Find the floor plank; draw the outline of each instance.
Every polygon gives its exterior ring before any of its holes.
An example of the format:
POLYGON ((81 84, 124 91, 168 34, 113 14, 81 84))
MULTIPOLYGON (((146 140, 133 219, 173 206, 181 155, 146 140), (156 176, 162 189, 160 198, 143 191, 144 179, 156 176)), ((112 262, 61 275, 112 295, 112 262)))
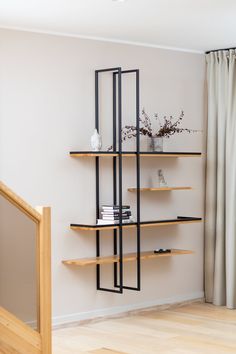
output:
POLYGON ((123 352, 114 351, 106 348, 103 348, 96 350, 88 352, 91 354, 127 354, 123 352))
POLYGON ((236 311, 203 303, 196 303, 182 306, 178 306, 163 310, 144 311, 137 314, 121 317, 114 319, 109 319, 98 322, 93 322, 75 327, 55 330, 53 333, 53 343, 54 349, 53 354, 145 354, 213 354, 236 353, 236 311))

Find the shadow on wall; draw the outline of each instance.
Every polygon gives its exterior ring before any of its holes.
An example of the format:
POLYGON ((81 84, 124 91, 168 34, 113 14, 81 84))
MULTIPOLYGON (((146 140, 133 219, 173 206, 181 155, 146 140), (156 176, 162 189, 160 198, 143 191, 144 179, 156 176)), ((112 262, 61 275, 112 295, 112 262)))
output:
POLYGON ((37 318, 37 286, 36 263, 36 225, 9 202, 0 195, 0 306, 31 326, 36 328, 37 318))

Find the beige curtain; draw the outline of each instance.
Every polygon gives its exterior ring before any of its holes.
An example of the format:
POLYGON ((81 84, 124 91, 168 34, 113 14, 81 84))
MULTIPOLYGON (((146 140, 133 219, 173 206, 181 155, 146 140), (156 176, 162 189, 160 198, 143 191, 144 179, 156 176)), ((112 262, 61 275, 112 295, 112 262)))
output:
POLYGON ((205 294, 207 302, 211 302, 216 305, 227 305, 228 308, 236 308, 236 54, 235 50, 211 52, 207 56, 208 109, 207 155, 206 186, 205 241, 205 294))

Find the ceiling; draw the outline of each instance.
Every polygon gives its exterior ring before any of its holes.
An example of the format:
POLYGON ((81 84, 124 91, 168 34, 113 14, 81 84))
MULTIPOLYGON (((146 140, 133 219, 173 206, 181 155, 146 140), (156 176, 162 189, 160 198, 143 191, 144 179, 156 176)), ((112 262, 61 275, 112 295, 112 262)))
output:
POLYGON ((58 34, 138 44, 200 52, 212 49, 232 47, 236 46, 236 0, 127 0, 123 2, 119 2, 112 0, 0 0, 0 28, 13 28, 32 31, 58 34))

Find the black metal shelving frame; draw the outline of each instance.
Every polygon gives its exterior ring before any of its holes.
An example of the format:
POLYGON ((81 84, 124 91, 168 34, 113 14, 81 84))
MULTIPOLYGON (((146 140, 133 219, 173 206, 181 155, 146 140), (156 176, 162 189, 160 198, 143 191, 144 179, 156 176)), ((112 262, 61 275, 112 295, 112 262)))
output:
MULTIPOLYGON (((99 75, 105 72, 110 72, 113 77, 112 92, 113 108, 113 152, 117 153, 117 156, 113 156, 113 204, 116 205, 118 201, 119 209, 119 228, 113 230, 113 251, 114 255, 119 255, 119 264, 115 263, 114 266, 114 287, 113 289, 101 287, 101 269, 100 264, 96 264, 96 274, 97 290, 99 290, 122 294, 124 289, 140 291, 141 287, 141 278, 140 245, 140 137, 137 133, 136 144, 136 186, 137 190, 136 194, 137 202, 137 219, 136 223, 137 243, 137 285, 133 287, 124 284, 123 275, 123 228, 124 224, 122 224, 122 204, 123 206, 122 195, 123 192, 122 187, 122 76, 124 75, 135 74, 136 86, 136 128, 139 132, 139 69, 128 70, 124 70, 120 67, 95 70, 95 127, 99 133, 99 75), (117 147, 117 134, 118 136, 118 150, 117 147), (117 171, 118 173, 118 184, 117 181, 117 171), (117 183, 118 185, 118 194, 117 191, 117 183)), ((99 183, 100 171, 99 156, 95 156, 96 182, 96 218, 99 219, 100 207, 100 194, 99 183)), ((100 230, 96 230, 96 256, 100 258, 100 230)))
POLYGON ((119 262, 114 262, 114 281, 113 288, 108 288, 101 286, 101 264, 96 264, 96 285, 98 290, 120 294, 122 294, 124 289, 136 291, 141 291, 141 235, 140 228, 148 226, 158 226, 185 223, 202 221, 202 218, 194 217, 178 216, 177 219, 145 221, 141 221, 140 212, 140 156, 175 157, 179 157, 183 156, 188 157, 201 156, 201 152, 148 152, 140 151, 140 135, 137 133, 136 142, 136 151, 122 151, 122 79, 123 75, 135 74, 135 80, 136 84, 135 92, 136 100, 135 104, 136 114, 136 128, 139 132, 139 106, 140 102, 139 83, 139 69, 124 70, 120 67, 95 70, 95 127, 99 133, 99 77, 102 73, 107 72, 111 73, 112 77, 113 126, 113 142, 112 151, 71 151, 69 155, 73 157, 87 156, 91 156, 95 157, 96 203, 96 218, 99 219, 100 209, 100 157, 109 156, 113 159, 113 205, 119 205, 119 223, 114 225, 110 224, 103 225, 73 224, 70 225, 72 229, 91 230, 96 231, 96 257, 101 257, 101 236, 100 231, 108 229, 113 233, 113 252, 114 256, 119 256, 119 262), (136 221, 126 224, 122 224, 122 156, 133 156, 136 160, 136 200, 137 214, 136 221), (123 261, 123 228, 132 227, 136 229, 136 267, 137 271, 136 280, 136 286, 129 286, 124 283, 123 272, 124 274, 123 261), (118 136, 118 145, 117 141, 118 136))

